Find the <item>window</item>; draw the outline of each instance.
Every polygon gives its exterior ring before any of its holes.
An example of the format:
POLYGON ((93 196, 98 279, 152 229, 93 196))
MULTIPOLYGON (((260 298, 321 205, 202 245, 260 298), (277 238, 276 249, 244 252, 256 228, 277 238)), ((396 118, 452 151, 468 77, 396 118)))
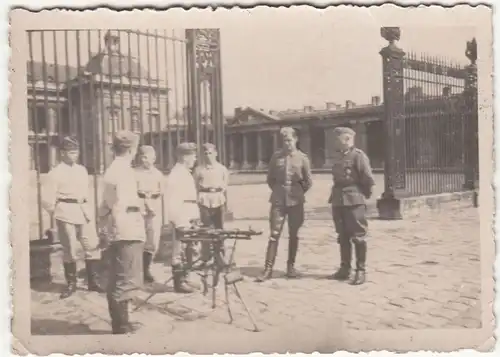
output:
POLYGON ((140 133, 140 129, 139 114, 138 112, 132 112, 131 117, 131 130, 135 133, 140 133))
POLYGON ((112 107, 108 108, 109 113, 108 126, 108 142, 112 144, 113 137, 115 133, 121 129, 119 126, 119 108, 115 107, 112 107))

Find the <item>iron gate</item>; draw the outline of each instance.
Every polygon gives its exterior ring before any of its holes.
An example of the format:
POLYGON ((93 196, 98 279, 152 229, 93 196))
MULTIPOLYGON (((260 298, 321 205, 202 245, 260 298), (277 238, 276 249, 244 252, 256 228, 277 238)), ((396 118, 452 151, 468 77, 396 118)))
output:
POLYGON ((100 177, 113 158, 110 145, 115 132, 124 129, 131 130, 140 135, 141 144, 153 145, 157 151, 157 167, 167 174, 175 162, 174 150, 178 143, 185 141, 195 141, 199 146, 206 141, 217 145, 221 161, 226 163, 226 145, 222 107, 222 95, 220 45, 220 34, 218 29, 188 29, 183 31, 167 30, 140 31, 134 30, 42 30, 28 31, 29 59, 27 66, 29 133, 28 139, 31 151, 31 207, 35 208, 30 216, 30 238, 41 238, 46 230, 53 224, 41 205, 43 177, 59 161, 59 142, 64 135, 76 135, 81 143, 81 164, 87 168, 92 177, 91 187, 95 208, 100 194, 99 185, 100 177))
POLYGON ((416 196, 448 192, 455 192, 474 189, 478 173, 478 130, 476 44, 475 40, 468 42, 466 54, 472 64, 464 66, 443 57, 434 57, 423 54, 406 53, 395 45, 400 36, 399 28, 388 27, 381 30, 382 37, 389 41, 389 45, 382 50, 384 76, 385 134, 385 188, 384 197, 405 196, 416 196))

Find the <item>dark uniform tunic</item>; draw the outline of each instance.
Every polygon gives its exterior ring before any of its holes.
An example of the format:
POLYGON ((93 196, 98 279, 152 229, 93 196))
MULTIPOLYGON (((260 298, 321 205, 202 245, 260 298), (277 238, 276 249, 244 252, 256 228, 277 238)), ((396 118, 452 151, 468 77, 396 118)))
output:
POLYGON ((351 238, 364 239, 367 234, 367 230, 368 226, 366 218, 366 199, 371 197, 372 189, 375 183, 368 158, 364 152, 357 148, 353 147, 343 152, 335 152, 334 163, 332 170, 333 180, 333 186, 329 202, 332 204, 332 212, 339 243, 348 243, 351 238))
POLYGON ((271 238, 278 239, 282 230, 285 218, 288 216, 288 225, 290 237, 297 237, 298 232, 304 221, 304 211, 305 193, 312 187, 312 177, 309 159, 306 154, 298 150, 288 153, 283 150, 278 150, 272 157, 269 166, 267 178, 267 183, 272 191, 269 201, 271 203, 270 216, 270 224, 271 238))

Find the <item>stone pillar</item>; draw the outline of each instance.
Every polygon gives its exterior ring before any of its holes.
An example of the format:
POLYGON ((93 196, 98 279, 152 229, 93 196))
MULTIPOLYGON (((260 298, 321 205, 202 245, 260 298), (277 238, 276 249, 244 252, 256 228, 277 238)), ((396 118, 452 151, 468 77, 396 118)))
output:
MULTIPOLYGON (((478 101, 477 78, 477 67, 476 63, 477 57, 477 44, 475 39, 467 43, 466 55, 472 63, 466 67, 467 75, 465 82, 464 99, 465 104, 464 127, 464 151, 465 179, 464 188, 468 190, 476 190, 479 171, 478 122, 478 101)), ((475 196, 475 201, 478 199, 475 196)), ((476 202, 473 203, 477 206, 476 202)))
POLYGON ((57 141, 58 138, 57 133, 57 115, 56 108, 52 107, 47 107, 47 141, 48 159, 48 163, 50 168, 54 167, 57 163, 58 158, 57 149, 58 144, 57 141))
POLYGON ((308 126, 304 126, 306 127, 301 128, 299 132, 299 141, 301 150, 305 153, 310 157, 311 157, 311 142, 310 131, 308 126))
POLYGON ((262 141, 262 138, 263 132, 259 131, 256 133, 257 137, 257 161, 256 170, 265 170, 267 167, 266 163, 263 161, 264 153, 264 149, 262 141))
POLYGON ((400 28, 396 27, 381 27, 381 36, 388 41, 389 45, 383 48, 380 52, 383 62, 383 74, 384 112, 385 138, 384 142, 385 148, 385 159, 384 168, 385 180, 384 191, 381 198, 377 202, 377 206, 380 219, 402 219, 400 199, 406 188, 405 155, 405 124, 404 101, 403 60, 405 53, 403 50, 396 46, 395 42, 400 40, 400 28))
POLYGON ((244 132, 242 134, 242 157, 241 170, 249 170, 252 168, 251 167, 248 161, 248 134, 244 132))
POLYGON ((232 133, 228 135, 229 143, 229 169, 232 170, 236 170, 238 167, 236 160, 236 156, 235 133, 232 133))
POLYGON ((279 138, 279 130, 274 130, 272 134, 273 150, 273 155, 279 148, 278 142, 279 138))
POLYGON ((333 165, 333 158, 332 156, 335 151, 335 135, 334 131, 335 127, 326 127, 324 130, 324 134, 325 138, 324 141, 325 145, 324 150, 324 159, 323 168, 326 169, 331 169, 333 165))
POLYGON ((366 154, 367 150, 367 128, 366 123, 360 122, 359 121, 354 124, 353 131, 354 129, 356 133, 355 140, 355 146, 360 149, 364 151, 366 154))

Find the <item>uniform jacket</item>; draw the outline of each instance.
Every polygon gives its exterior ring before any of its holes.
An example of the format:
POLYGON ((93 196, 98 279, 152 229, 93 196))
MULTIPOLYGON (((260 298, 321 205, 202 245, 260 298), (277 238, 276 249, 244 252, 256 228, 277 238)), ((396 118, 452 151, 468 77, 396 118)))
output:
POLYGON ((137 192, 142 203, 142 207, 146 213, 154 215, 163 215, 162 206, 162 201, 164 200, 165 186, 165 180, 164 176, 155 166, 148 169, 141 167, 136 167, 135 171, 137 182, 137 192))
POLYGON ((212 165, 204 164, 197 167, 194 173, 194 176, 198 192, 198 203, 202 206, 210 208, 222 207, 226 202, 226 193, 229 181, 229 172, 227 168, 219 162, 216 162, 212 165), (206 192, 212 190, 214 192, 206 192))
POLYGON ((53 214, 55 219, 65 222, 75 224, 87 224, 91 219, 90 207, 88 202, 89 190, 89 176, 87 170, 84 166, 77 164, 71 166, 63 162, 61 162, 50 171, 45 179, 42 192, 42 205, 49 213, 53 214), (61 199, 68 199, 77 200, 79 203, 69 203, 58 201, 61 199))
POLYGON ((279 150, 273 154, 270 161, 267 176, 267 183, 272 191, 269 201, 272 205, 293 206, 305 202, 305 194, 312 186, 312 175, 310 166, 310 162, 306 154, 298 150, 288 153, 283 150, 279 150))
POLYGON ((172 169, 168 177, 166 191, 167 213, 169 221, 176 227, 186 227, 190 226, 190 221, 194 220, 198 220, 200 216, 199 209, 197 202, 197 194, 195 182, 192 174, 184 165, 177 163, 172 169))
POLYGON ((127 240, 132 241, 145 241, 146 236, 144 222, 144 217, 142 209, 142 203, 137 193, 137 183, 136 172, 131 166, 129 158, 116 157, 106 171, 103 178, 103 187, 102 200, 99 206, 100 227, 106 226, 108 236, 111 241, 127 240))
POLYGON ((351 206, 355 205, 366 204, 366 199, 371 198, 372 189, 375 184, 369 160, 365 153, 360 149, 353 147, 344 152, 336 151, 334 154, 334 162, 332 170, 333 184, 331 195, 329 201, 334 206, 351 206))

